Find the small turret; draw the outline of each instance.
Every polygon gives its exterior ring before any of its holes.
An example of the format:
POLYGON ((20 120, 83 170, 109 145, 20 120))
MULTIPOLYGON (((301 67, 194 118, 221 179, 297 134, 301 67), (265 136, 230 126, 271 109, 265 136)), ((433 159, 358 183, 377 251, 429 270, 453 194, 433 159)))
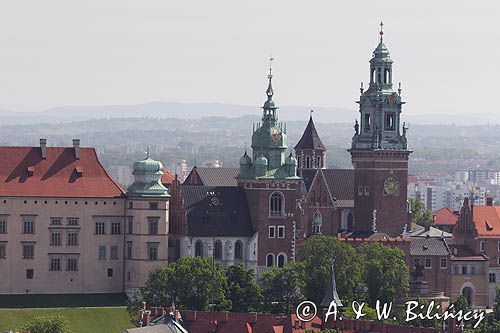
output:
POLYGON ((256 175, 259 177, 263 176, 266 174, 268 166, 268 161, 266 157, 262 155, 260 155, 255 161, 256 175))
POLYGON ((296 177, 297 175, 297 161, 295 157, 293 156, 291 152, 290 151, 290 155, 286 158, 285 163, 286 170, 289 177, 296 177))
POLYGON ((240 174, 242 174, 248 171, 251 166, 252 162, 251 158, 247 155, 247 151, 245 149, 244 155, 240 158, 239 162, 240 168, 240 174))
POLYGON ((161 184, 161 180, 163 173, 163 166, 161 162, 151 159, 149 155, 149 146, 146 158, 140 161, 135 162, 133 166, 134 183, 127 189, 127 195, 134 196, 169 196, 167 188, 161 184))

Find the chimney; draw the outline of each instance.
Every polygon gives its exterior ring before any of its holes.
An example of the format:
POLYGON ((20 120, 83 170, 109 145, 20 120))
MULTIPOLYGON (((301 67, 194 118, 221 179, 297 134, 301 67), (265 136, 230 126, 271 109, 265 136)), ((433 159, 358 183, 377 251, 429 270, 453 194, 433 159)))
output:
POLYGON ((493 206, 493 199, 492 197, 488 197, 486 200, 486 205, 489 206, 493 206))
POLYGON ((46 159, 46 145, 47 139, 42 138, 39 140, 40 144, 41 156, 42 159, 46 159))
POLYGON ((73 145, 75 156, 75 157, 78 161, 80 158, 80 139, 73 139, 73 145))

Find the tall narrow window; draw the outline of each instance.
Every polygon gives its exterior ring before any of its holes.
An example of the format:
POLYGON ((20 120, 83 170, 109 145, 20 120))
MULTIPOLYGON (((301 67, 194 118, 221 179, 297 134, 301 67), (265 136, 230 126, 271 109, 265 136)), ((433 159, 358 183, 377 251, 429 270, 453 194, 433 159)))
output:
POLYGON ((235 244, 235 259, 239 260, 243 259, 243 245, 242 241, 238 240, 237 240, 235 244))
POLYGON ((119 221, 112 221, 111 224, 111 234, 113 235, 117 235, 121 234, 121 222, 119 221))
POLYGON ((133 243, 134 242, 128 241, 127 244, 127 259, 132 259, 133 243))
POLYGON ((23 259, 34 259, 34 255, 35 251, 34 244, 23 244, 22 249, 22 253, 23 259))
POLYGON ((77 271, 78 269, 78 259, 74 258, 68 258, 66 262, 66 270, 69 271, 77 271))
POLYGON ((102 245, 98 247, 98 259, 106 259, 106 247, 103 245, 102 245))
POLYGON ((78 233, 74 232, 71 232, 67 234, 67 245, 70 246, 77 246, 78 244, 78 233))
POLYGON ((118 259, 118 247, 116 246, 111 246, 110 249, 110 259, 116 259, 114 260, 118 259))
POLYGON ((23 234, 34 234, 35 232, 35 217, 33 216, 24 216, 22 217, 23 223, 23 234))
POLYGON ((280 192, 274 192, 270 197, 270 204, 269 215, 272 217, 284 216, 284 197, 282 193, 280 192))
POLYGON ((282 267, 283 267, 286 262, 286 255, 282 253, 277 256, 277 266, 281 268, 282 267))
POLYGON ((199 257, 203 257, 203 244, 201 240, 197 240, 195 244, 195 256, 199 257))
POLYGON ((363 121, 365 131, 369 131, 370 129, 371 124, 370 123, 370 114, 366 113, 365 115, 364 113, 364 123, 363 121))
POLYGON ((268 267, 272 267, 274 264, 274 255, 270 253, 268 255, 267 253, 266 260, 266 266, 268 267))
POLYGON ((148 243, 148 259, 151 260, 158 260, 158 243, 148 243))
POLYGON ((132 234, 133 232, 133 216, 128 216, 127 219, 127 232, 128 234, 132 234))
POLYGON ((395 130, 394 117, 394 113, 390 112, 386 113, 385 114, 385 124, 384 129, 388 131, 393 131, 395 130))
POLYGON ((311 163, 310 156, 306 156, 306 167, 304 167, 308 169, 311 168, 311 163))
POLYGON ((222 259, 222 242, 219 240, 218 239, 215 243, 214 250, 214 258, 217 259, 222 259))
POLYGON ((148 217, 149 234, 152 235, 157 235, 158 233, 158 224, 159 218, 155 217, 148 217))
POLYGON ((0 259, 5 259, 6 257, 6 247, 7 243, 5 242, 0 242, 0 259))
POLYGON ((105 222, 103 221, 96 221, 95 226, 95 234, 105 234, 105 222))
POLYGON ((53 246, 61 246, 61 233, 59 232, 52 232, 50 236, 50 245, 53 246))
POLYGON ((49 270, 52 271, 60 271, 61 269, 61 259, 59 258, 51 258, 50 261, 49 270))
POLYGON ((5 217, 0 216, 0 234, 7 234, 7 218, 5 217))

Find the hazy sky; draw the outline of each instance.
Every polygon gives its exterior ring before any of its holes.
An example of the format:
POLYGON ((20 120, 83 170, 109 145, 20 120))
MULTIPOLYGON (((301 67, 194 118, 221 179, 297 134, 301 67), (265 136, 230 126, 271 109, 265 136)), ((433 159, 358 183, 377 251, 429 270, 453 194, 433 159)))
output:
POLYGON ((49 0, 39 1, 0 0, 0 108, 24 111, 66 105, 131 104, 153 101, 216 102, 260 106, 264 100, 269 55, 274 55, 275 99, 279 105, 329 106, 356 108, 354 101, 358 99, 360 81, 368 81, 368 62, 378 41, 379 21, 384 20, 385 41, 394 62, 394 80, 402 82, 404 99, 408 102, 404 110, 413 114, 495 112, 500 116, 500 106, 496 84, 500 75, 500 1, 290 1, 216 1, 199 1, 49 0))

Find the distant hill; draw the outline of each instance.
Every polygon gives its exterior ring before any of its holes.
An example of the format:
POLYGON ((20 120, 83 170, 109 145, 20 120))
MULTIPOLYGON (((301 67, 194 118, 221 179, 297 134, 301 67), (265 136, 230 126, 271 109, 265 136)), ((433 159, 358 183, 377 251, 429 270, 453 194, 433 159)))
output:
MULTIPOLYGON (((51 123, 75 121, 79 121, 100 118, 132 118, 143 117, 197 119, 209 116, 218 116, 234 118, 246 115, 260 115, 260 108, 256 106, 249 106, 212 103, 184 103, 162 102, 152 102, 143 104, 131 105, 85 106, 66 106, 51 108, 47 110, 38 112, 18 112, 0 109, 0 124, 22 124, 51 123)), ((308 118, 310 109, 314 110, 322 122, 333 123, 346 123, 351 124, 358 115, 356 109, 350 109, 331 107, 291 106, 281 106, 279 113, 280 120, 290 121, 303 121, 308 118)), ((404 113, 404 121, 416 124, 448 124, 465 125, 496 124, 500 122, 494 114, 462 116, 442 114, 422 115, 413 115, 409 113, 404 113)))

